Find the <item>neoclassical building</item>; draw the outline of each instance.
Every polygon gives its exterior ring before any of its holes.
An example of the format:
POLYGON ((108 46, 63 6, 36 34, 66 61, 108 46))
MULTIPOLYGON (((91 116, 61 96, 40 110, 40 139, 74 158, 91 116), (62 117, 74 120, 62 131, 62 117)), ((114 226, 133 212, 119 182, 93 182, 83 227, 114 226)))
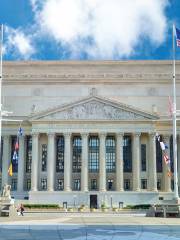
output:
MULTIPOLYGON (((173 177, 167 177, 167 168, 164 162, 161 149, 156 137, 156 133, 162 136, 163 140, 168 146, 168 153, 171 159, 171 170, 173 170, 172 120, 168 113, 168 96, 172 94, 172 63, 167 61, 53 61, 40 62, 3 62, 3 78, 2 95, 3 109, 12 112, 3 120, 2 129, 2 138, 0 166, 0 185, 7 183, 11 184, 13 196, 18 199, 27 199, 32 203, 56 203, 66 206, 77 206, 83 204, 92 207, 98 207, 104 202, 109 206, 118 206, 122 204, 156 203, 160 200, 169 200, 173 198, 173 177), (23 136, 19 136, 18 160, 13 161, 13 176, 8 176, 8 168, 12 159, 19 125, 23 128, 23 136)), ((180 62, 176 62, 177 108, 180 109, 180 62)), ((178 148, 178 157, 180 162, 180 124, 177 120, 178 148)), ((180 163, 177 170, 180 176, 180 163)))

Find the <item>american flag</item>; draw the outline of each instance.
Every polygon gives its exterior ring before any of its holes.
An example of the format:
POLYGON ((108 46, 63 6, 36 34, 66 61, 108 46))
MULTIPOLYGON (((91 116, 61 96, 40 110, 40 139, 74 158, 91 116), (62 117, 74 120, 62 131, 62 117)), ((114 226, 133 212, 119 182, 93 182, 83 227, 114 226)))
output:
POLYGON ((176 35, 177 47, 180 47, 180 31, 177 27, 176 29, 176 35))

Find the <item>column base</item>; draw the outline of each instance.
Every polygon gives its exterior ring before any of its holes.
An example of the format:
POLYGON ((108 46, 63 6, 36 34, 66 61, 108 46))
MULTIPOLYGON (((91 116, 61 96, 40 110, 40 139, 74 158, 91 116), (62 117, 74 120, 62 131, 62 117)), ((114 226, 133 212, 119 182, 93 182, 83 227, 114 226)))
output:
POLYGON ((71 188, 68 188, 64 189, 64 192, 71 192, 73 190, 71 188))

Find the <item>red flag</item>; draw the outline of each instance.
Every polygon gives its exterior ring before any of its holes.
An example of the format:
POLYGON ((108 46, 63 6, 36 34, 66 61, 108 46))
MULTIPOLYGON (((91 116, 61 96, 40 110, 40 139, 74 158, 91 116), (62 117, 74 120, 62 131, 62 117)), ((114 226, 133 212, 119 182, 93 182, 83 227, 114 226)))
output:
POLYGON ((19 144, 17 139, 15 145, 15 150, 18 150, 19 148, 19 144))
POLYGON ((171 99, 169 95, 168 100, 168 111, 170 116, 172 117, 173 113, 173 104, 171 99))
POLYGON ((166 153, 163 157, 166 164, 168 164, 170 162, 169 158, 167 154, 166 153))

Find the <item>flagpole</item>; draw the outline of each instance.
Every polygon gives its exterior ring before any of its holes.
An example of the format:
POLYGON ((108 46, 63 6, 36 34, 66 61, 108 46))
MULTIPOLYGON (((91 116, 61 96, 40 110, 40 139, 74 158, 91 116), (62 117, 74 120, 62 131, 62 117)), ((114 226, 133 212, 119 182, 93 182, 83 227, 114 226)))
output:
POLYGON ((176 90, 175 71, 175 44, 174 40, 175 32, 175 25, 173 24, 172 36, 173 52, 173 149, 174 167, 174 194, 175 200, 178 200, 179 198, 178 189, 178 185, 177 168, 177 136, 176 131, 177 133, 176 126, 176 90))
POLYGON ((1 32, 0 41, 0 158, 2 155, 1 143, 2 129, 2 63, 3 47, 3 23, 0 27, 1 32))

